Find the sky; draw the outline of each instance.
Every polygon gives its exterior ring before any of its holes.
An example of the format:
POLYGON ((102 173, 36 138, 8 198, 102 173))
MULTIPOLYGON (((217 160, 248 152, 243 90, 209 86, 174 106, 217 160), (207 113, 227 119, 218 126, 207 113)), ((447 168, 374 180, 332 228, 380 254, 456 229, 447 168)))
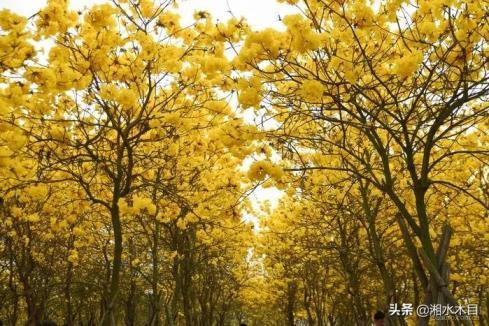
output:
MULTIPOLYGON (((191 23, 194 12, 204 10, 210 12, 214 18, 222 21, 226 21, 234 15, 236 18, 245 17, 253 29, 259 30, 268 27, 273 27, 281 30, 283 27, 278 18, 295 12, 295 8, 291 6, 279 3, 275 0, 178 0, 179 5, 178 10, 183 23, 191 23)), ((41 9, 46 4, 47 0, 0 0, 0 9, 6 8, 24 16, 30 17, 41 9)), ((254 207, 258 209, 260 205, 263 201, 270 201, 272 209, 275 207, 282 193, 275 188, 259 188, 254 191, 250 197, 254 207)), ((72 9, 77 10, 82 10, 95 4, 110 1, 108 0, 70 0, 69 2, 72 9)), ((256 217, 249 215, 244 218, 250 220, 255 224, 256 229, 259 229, 259 224, 256 217)))

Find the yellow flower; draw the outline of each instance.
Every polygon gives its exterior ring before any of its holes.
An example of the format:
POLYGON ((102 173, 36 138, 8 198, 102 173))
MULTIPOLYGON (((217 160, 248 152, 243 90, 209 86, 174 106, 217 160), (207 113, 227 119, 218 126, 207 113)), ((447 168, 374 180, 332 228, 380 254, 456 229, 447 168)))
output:
POLYGON ((254 107, 258 107, 261 102, 261 87, 262 89, 261 81, 258 77, 254 76, 249 79, 250 80, 244 79, 240 79, 238 82, 238 93, 239 91, 238 99, 239 103, 245 108, 254 107))
POLYGON ((303 81, 298 93, 302 98, 304 101, 309 102, 318 103, 316 102, 321 102, 324 90, 324 87, 320 81, 314 80, 306 80, 304 81, 303 81))
POLYGON ((31 222, 32 223, 36 223, 40 221, 40 217, 38 213, 34 213, 27 216, 27 221, 31 222))
POLYGON ((278 57, 281 49, 286 47, 286 39, 284 34, 271 28, 268 28, 259 32, 254 32, 248 35, 244 45, 239 54, 236 64, 239 68, 245 68, 247 62, 253 62, 258 59, 274 59, 278 57))
POLYGON ((75 26, 78 20, 78 16, 76 12, 68 10, 68 0, 48 0, 46 7, 41 10, 37 16, 36 24, 38 28, 38 32, 40 36, 50 36, 58 33, 62 33, 66 32, 69 28, 75 26))
POLYGON ((286 26, 291 37, 291 45, 292 49, 301 53, 310 50, 314 50, 318 48, 323 44, 326 39, 326 34, 320 34, 313 30, 309 21, 304 18, 303 15, 298 14, 296 15, 289 15, 284 17, 283 21, 286 26))
POLYGON ((182 218, 177 221, 176 225, 179 229, 184 230, 187 228, 187 221, 183 218, 182 218))
POLYGON ((133 199, 133 208, 136 214, 140 213, 141 211, 145 210, 150 214, 152 215, 156 213, 156 206, 152 201, 150 198, 144 197, 134 196, 133 199))
POLYGON ((116 11, 111 5, 107 4, 100 4, 102 5, 97 5, 92 8, 85 16, 85 22, 89 24, 98 30, 111 27, 115 25, 115 21, 112 15, 116 11))
POLYGON ((79 259, 78 251, 74 249, 70 250, 70 255, 69 253, 68 261, 73 264, 77 264, 79 259))
POLYGON ((83 236, 85 233, 85 231, 80 227, 77 227, 73 228, 73 233, 74 235, 80 237, 78 236, 83 236))
POLYGON ((250 167, 248 171, 248 177, 253 181, 263 180, 267 175, 276 180, 280 180, 283 175, 283 169, 278 166, 273 164, 269 161, 261 160, 263 161, 257 161, 253 163, 250 167))
POLYGON ((180 18, 181 17, 177 14, 173 12, 165 10, 158 18, 158 25, 168 30, 168 32, 173 33, 180 29, 181 27, 179 22, 180 18))
POLYGON ((18 132, 7 132, 2 135, 1 135, 3 139, 11 151, 15 152, 23 148, 27 142, 27 137, 22 134, 18 132))
POLYGON ((416 52, 409 53, 399 58, 396 62, 394 68, 394 73, 403 79, 407 78, 417 71, 423 59, 423 53, 418 51, 414 51, 416 52))
POLYGON ((38 184, 38 185, 31 186, 25 189, 26 193, 34 200, 41 200, 45 199, 48 193, 48 189, 46 185, 42 184, 38 184))

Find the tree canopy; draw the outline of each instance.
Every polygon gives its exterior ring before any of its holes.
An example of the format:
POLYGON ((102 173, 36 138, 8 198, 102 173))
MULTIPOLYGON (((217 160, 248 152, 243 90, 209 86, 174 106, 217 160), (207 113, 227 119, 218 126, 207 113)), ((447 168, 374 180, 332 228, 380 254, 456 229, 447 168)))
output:
POLYGON ((168 326, 299 325, 369 325, 376 310, 385 311, 387 325, 489 325, 489 45, 489 4, 474 0, 330 0, 279 0, 285 6, 294 6, 297 13, 280 18, 283 29, 254 29, 243 17, 220 22, 205 11, 196 11, 190 25, 181 21, 176 0, 108 0, 77 12, 64 0, 49 0, 41 10, 28 19, 3 8, 0 13, 0 319, 8 325, 40 325, 47 320, 66 325, 164 325, 168 326), (477 320, 441 321, 426 316, 386 314, 393 304, 478 306, 477 320), (255 199, 267 188, 278 188, 282 197, 268 201, 255 199))

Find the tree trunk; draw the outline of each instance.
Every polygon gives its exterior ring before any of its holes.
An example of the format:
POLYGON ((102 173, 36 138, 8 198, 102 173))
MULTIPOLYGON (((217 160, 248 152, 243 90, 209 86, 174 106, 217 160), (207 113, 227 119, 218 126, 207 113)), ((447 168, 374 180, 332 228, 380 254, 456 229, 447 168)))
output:
POLYGON ((69 262, 66 276, 65 293, 66 311, 65 322, 66 326, 73 326, 74 324, 74 320, 72 303, 71 294, 71 287, 73 272, 73 267, 71 263, 69 262))
POLYGON ((118 198, 114 197, 114 199, 111 211, 111 216, 114 235, 114 244, 112 265, 112 269, 109 293, 108 297, 106 301, 106 306, 104 314, 103 323, 104 326, 114 325, 116 322, 117 304, 117 300, 119 293, 120 274, 122 265, 122 231, 118 203, 117 204, 118 198))
POLYGON ((294 313, 295 307, 296 294, 297 290, 297 285, 293 282, 292 282, 288 284, 287 293, 287 306, 286 310, 287 320, 287 326, 294 326, 295 324, 295 317, 294 313))

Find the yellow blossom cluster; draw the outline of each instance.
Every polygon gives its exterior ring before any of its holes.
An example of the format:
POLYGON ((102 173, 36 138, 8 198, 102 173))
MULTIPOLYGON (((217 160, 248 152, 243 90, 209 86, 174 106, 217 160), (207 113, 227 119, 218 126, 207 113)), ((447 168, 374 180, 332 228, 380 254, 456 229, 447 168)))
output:
POLYGON ((297 93, 306 101, 312 103, 319 103, 321 102, 323 97, 324 87, 320 81, 316 80, 304 80, 301 85, 300 88, 297 93))
POLYGON ((239 91, 238 100, 241 105, 245 108, 249 108, 251 107, 258 108, 261 102, 261 95, 262 83, 259 77, 254 76, 248 79, 244 78, 238 79, 237 87, 239 91))
POLYGON ((151 199, 146 197, 134 196, 132 199, 132 206, 128 203, 126 199, 124 198, 119 199, 118 205, 120 210, 123 215, 131 216, 141 214, 142 212, 146 212, 151 215, 155 215, 157 207, 156 206, 151 199))
POLYGON ((110 101, 114 101, 122 106, 122 107, 126 112, 130 113, 137 109, 138 103, 138 94, 134 90, 127 88, 122 88, 115 86, 117 85, 106 85, 101 88, 100 96, 104 99, 110 101))
POLYGON ((57 33, 61 32, 61 33, 65 32, 70 28, 76 25, 78 18, 76 11, 72 11, 68 9, 68 0, 47 0, 47 6, 42 9, 38 14, 38 17, 36 21, 36 24, 38 28, 38 36, 45 36, 43 37, 51 36, 57 33))
POLYGON ((23 64, 25 60, 33 58, 35 53, 33 45, 29 43, 29 33, 25 30, 27 22, 26 18, 15 14, 5 9, 0 11, 0 50, 1 58, 0 73, 3 73, 5 70, 18 68, 23 64))
POLYGON ((287 31, 291 39, 291 49, 300 53, 305 52, 309 50, 315 50, 325 45, 326 38, 326 34, 318 33, 312 29, 312 23, 306 19, 302 15, 298 14, 296 15, 289 15, 283 18, 283 22, 287 27, 287 31))
POLYGON ((279 166, 269 161, 263 160, 252 163, 248 170, 248 176, 252 181, 263 180, 266 176, 270 176, 272 178, 276 180, 280 180, 284 174, 283 169, 279 166))

